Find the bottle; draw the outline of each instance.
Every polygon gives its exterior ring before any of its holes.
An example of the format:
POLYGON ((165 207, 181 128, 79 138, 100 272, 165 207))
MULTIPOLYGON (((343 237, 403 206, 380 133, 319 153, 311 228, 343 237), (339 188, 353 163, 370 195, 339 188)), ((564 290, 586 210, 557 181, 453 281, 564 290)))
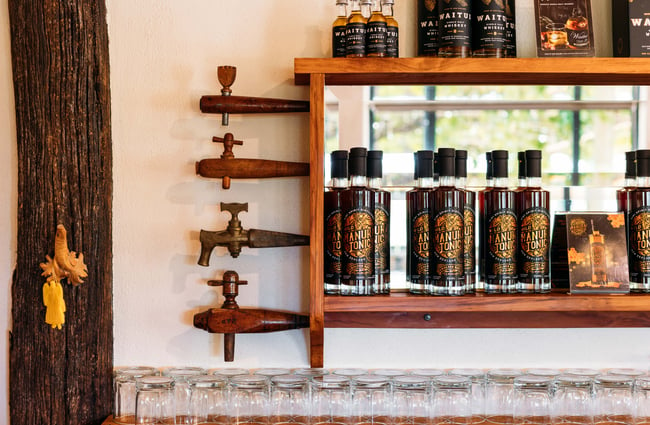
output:
POLYGON ((324 288, 325 294, 332 295, 338 295, 340 291, 341 268, 342 234, 341 192, 348 187, 348 151, 344 150, 337 150, 330 153, 331 173, 331 184, 324 194, 324 288))
POLYGON ((541 188, 541 166, 542 152, 538 150, 526 150, 525 155, 527 185, 520 191, 516 193, 517 203, 518 229, 518 292, 527 293, 542 293, 549 292, 551 288, 549 269, 550 230, 550 214, 549 210, 550 198, 550 192, 541 188))
POLYGON ((471 10, 472 14, 472 55, 476 57, 492 57, 501 58, 506 56, 506 27, 507 23, 506 12, 506 4, 505 0, 495 1, 475 1, 471 2, 472 6, 471 10))
POLYGON ((336 0, 337 16, 332 25, 332 53, 333 57, 346 57, 346 36, 347 12, 348 0, 336 0))
POLYGON ((374 217, 375 208, 374 203, 374 193, 367 186, 367 149, 360 147, 350 148, 348 170, 350 178, 350 186, 341 193, 342 225, 342 235, 343 241, 342 258, 341 295, 370 295, 374 284, 374 232, 375 228, 374 217))
POLYGON ((627 196, 630 191, 633 190, 636 185, 636 151, 629 151, 625 153, 626 163, 626 167, 624 177, 624 185, 616 191, 617 205, 618 211, 626 212, 627 200, 627 196))
POLYGON ((607 278, 607 255, 605 243, 605 237, 599 231, 594 228, 593 220, 591 220, 592 233, 589 236, 591 267, 592 274, 591 281, 592 285, 602 286, 606 286, 608 281, 607 278))
POLYGON ((485 260, 485 293, 511 293, 517 291, 516 257, 517 249, 517 220, 515 210, 515 193, 508 188, 508 152, 504 150, 496 150, 492 152, 493 173, 494 185, 491 190, 485 193, 485 231, 486 237, 485 260))
POLYGON ((637 187, 628 192, 627 200, 628 222, 628 252, 630 288, 631 292, 650 292, 650 149, 636 150, 636 181, 637 187))
POLYGON ((518 185, 516 191, 520 191, 525 189, 527 185, 526 168, 526 152, 520 151, 518 154, 518 185))
POLYGON ((567 20, 565 25, 567 33, 568 43, 571 47, 582 49, 588 48, 590 44, 589 35, 589 23, 587 19, 583 14, 582 10, 578 6, 572 10, 572 14, 567 20))
POLYGON ((463 191, 464 195, 464 212, 463 216, 464 224, 464 265, 465 287, 466 294, 475 292, 476 274, 476 257, 475 253, 476 247, 476 193, 467 189, 466 185, 467 173, 467 150, 456 150, 455 162, 456 174, 456 187, 463 191))
POLYGON ((439 20, 439 29, 438 56, 451 57, 468 57, 472 56, 472 17, 470 1, 466 0, 446 0, 438 2, 439 20))
POLYGON ((369 19, 370 19, 372 12, 372 1, 374 0, 361 0, 360 4, 362 17, 363 16, 366 20, 366 24, 369 19))
POLYGON ((386 57, 391 57, 395 58, 399 57, 399 27, 398 23, 394 17, 393 10, 394 0, 381 0, 382 8, 382 12, 386 19, 387 25, 386 55, 386 57))
POLYGON ((515 4, 515 0, 506 0, 506 19, 505 42, 505 57, 512 58, 517 58, 516 35, 516 21, 515 4))
POLYGON ((417 10, 418 27, 417 40, 417 56, 437 56, 438 52, 439 30, 439 19, 438 6, 435 0, 417 0, 418 9, 417 10))
POLYGON ((455 150, 451 148, 440 148, 437 153, 439 173, 439 187, 434 190, 430 217, 430 253, 431 295, 465 295, 464 258, 464 202, 465 196, 464 192, 456 187, 455 176, 455 150))
POLYGON ((410 282, 409 291, 415 294, 424 294, 430 282, 429 273, 430 267, 429 244, 429 216, 433 192, 433 150, 421 150, 416 153, 417 157, 415 168, 417 176, 415 189, 406 192, 407 210, 407 251, 409 270, 407 278, 410 282))
POLYGON ((493 173, 492 152, 486 152, 486 172, 485 179, 486 181, 485 188, 478 192, 478 200, 479 222, 478 230, 479 240, 479 279, 476 283, 475 287, 477 292, 482 292, 484 289, 485 276, 486 242, 486 229, 485 202, 485 197, 486 193, 492 190, 493 182, 493 173))
POLYGON ((355 57, 365 57, 366 53, 366 28, 367 18, 364 17, 361 12, 360 0, 350 0, 350 14, 347 19, 346 28, 346 57, 350 58, 355 57))
POLYGON ((375 212, 374 211, 375 229, 375 284, 373 294, 390 294, 390 208, 391 196, 390 192, 382 189, 382 181, 383 171, 382 166, 383 152, 378 150, 368 151, 367 171, 369 188, 374 192, 375 212))
POLYGON ((367 22, 366 29, 366 57, 385 57, 387 48, 387 21, 382 12, 381 0, 372 0, 371 15, 367 22))

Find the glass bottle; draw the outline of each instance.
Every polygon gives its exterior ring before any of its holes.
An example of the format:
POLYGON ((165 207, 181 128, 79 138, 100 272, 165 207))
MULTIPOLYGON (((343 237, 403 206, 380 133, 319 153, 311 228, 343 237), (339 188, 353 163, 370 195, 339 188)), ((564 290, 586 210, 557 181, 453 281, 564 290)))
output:
POLYGON ((496 150, 492 152, 494 186, 491 191, 485 193, 486 237, 485 291, 489 293, 507 293, 516 292, 517 288, 516 260, 517 248, 517 223, 515 199, 515 193, 508 188, 508 152, 504 150, 496 150))
POLYGON ((366 24, 369 19, 370 19, 372 12, 372 4, 373 0, 361 0, 360 6, 361 8, 361 12, 362 16, 366 19, 366 24))
POLYGON ((627 196, 628 226, 628 252, 630 283, 630 291, 635 292, 650 292, 650 150, 643 149, 636 152, 636 187, 629 191, 627 196))
POLYGON ((622 211, 624 213, 626 225, 626 237, 629 236, 629 229, 627 205, 627 198, 630 191, 633 190, 636 185, 636 151, 629 151, 625 153, 626 161, 626 166, 623 187, 616 190, 617 207, 618 211, 622 211))
POLYGON ((331 183, 329 189, 324 192, 324 200, 324 289, 325 293, 331 295, 338 295, 340 291, 341 268, 342 234, 341 192, 348 187, 348 151, 344 150, 337 150, 330 153, 331 173, 331 183))
POLYGON ((337 16, 332 25, 332 53, 333 57, 346 57, 346 36, 347 12, 348 0, 336 0, 337 16))
POLYGON ((417 16, 418 22, 417 45, 417 56, 438 56, 439 27, 439 16, 437 2, 429 0, 417 0, 417 16))
POLYGON ((515 0, 506 0, 506 19, 505 42, 505 56, 508 57, 513 58, 517 57, 516 36, 516 15, 515 0))
POLYGON ((368 177, 368 186, 374 193, 375 211, 374 215, 375 225, 375 285, 373 290, 373 294, 390 294, 390 212, 391 196, 390 192, 382 189, 382 179, 383 173, 382 166, 383 152, 378 150, 368 151, 367 173, 368 177))
POLYGON ((372 0, 371 13, 366 26, 366 57, 385 57, 387 48, 387 21, 382 12, 381 0, 372 0))
POLYGON ((525 155, 526 155, 524 151, 519 151, 518 154, 518 185, 516 191, 520 191, 527 187, 526 170, 526 159, 525 155))
POLYGON ((472 23, 471 2, 464 0, 448 0, 438 2, 439 20, 439 33, 438 56, 451 57, 468 57, 472 56, 472 23))
POLYGON ((410 259, 409 264, 408 279, 410 283, 409 288, 410 292, 416 294, 424 294, 429 282, 430 259, 429 252, 429 216, 433 192, 433 150, 423 150, 416 152, 417 156, 415 168, 416 172, 416 187, 406 193, 407 209, 407 255, 410 259))
POLYGON ((366 174, 367 162, 367 148, 357 147, 351 149, 349 153, 348 171, 350 178, 350 187, 341 192, 342 226, 343 247, 341 260, 342 264, 341 295, 370 295, 374 284, 374 231, 375 227, 374 218, 374 192, 367 187, 367 178, 366 174))
POLYGON ((476 257, 475 253, 476 247, 476 239, 475 235, 476 229, 476 193, 467 189, 466 185, 467 173, 467 150, 456 150, 455 162, 456 170, 456 187, 464 192, 464 212, 463 216, 464 224, 464 263, 465 289, 466 293, 471 293, 475 292, 476 275, 476 257))
POLYGON ((478 230, 479 240, 479 259, 478 263, 479 267, 479 278, 475 286, 478 293, 484 291, 485 274, 486 244, 486 233, 485 198, 486 193, 491 191, 493 186, 493 173, 492 152, 486 152, 486 163, 485 188, 478 192, 478 200, 479 222, 478 230))
POLYGON ((464 205, 465 193, 456 187, 455 178, 455 150, 451 148, 440 148, 438 152, 439 186, 433 193, 433 201, 430 214, 430 250, 431 295, 465 295, 464 258, 464 205))
POLYGON ((516 193, 517 203, 518 229, 518 241, 517 248, 519 292, 528 293, 542 293, 550 291, 549 257, 550 241, 550 195, 548 191, 541 188, 541 166, 542 152, 538 150, 526 150, 525 155, 525 163, 527 183, 523 190, 516 193))
POLYGON ((399 26, 397 21, 394 17, 393 8, 394 0, 381 0, 382 8, 382 13, 386 19, 387 27, 386 52, 386 57, 391 57, 395 58, 399 57, 399 26))
POLYGON ((577 7, 572 10, 572 14, 567 20, 565 25, 567 33, 568 43, 572 47, 582 49, 588 48, 590 43, 589 36, 589 24, 588 20, 584 15, 582 9, 577 7))
POLYGON ((507 22, 506 13, 506 1, 472 1, 472 55, 476 57, 495 57, 500 58, 506 56, 506 26, 507 22))
POLYGON ((367 18, 364 17, 361 12, 360 0, 350 0, 350 13, 347 19, 346 28, 346 57, 350 58, 355 57, 365 57, 366 53, 366 28, 367 18))

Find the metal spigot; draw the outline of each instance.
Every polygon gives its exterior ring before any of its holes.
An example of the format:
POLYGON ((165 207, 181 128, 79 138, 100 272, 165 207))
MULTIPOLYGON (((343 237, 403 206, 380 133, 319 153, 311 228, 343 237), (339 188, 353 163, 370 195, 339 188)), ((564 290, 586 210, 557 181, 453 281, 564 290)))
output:
MULTIPOLYGON (((236 76, 236 67, 232 66, 219 66, 217 70, 217 74, 219 82, 222 86, 221 92, 222 96, 231 96, 232 92, 230 86, 234 83, 236 76)), ((229 113, 225 112, 222 115, 222 126, 229 126, 229 113)))

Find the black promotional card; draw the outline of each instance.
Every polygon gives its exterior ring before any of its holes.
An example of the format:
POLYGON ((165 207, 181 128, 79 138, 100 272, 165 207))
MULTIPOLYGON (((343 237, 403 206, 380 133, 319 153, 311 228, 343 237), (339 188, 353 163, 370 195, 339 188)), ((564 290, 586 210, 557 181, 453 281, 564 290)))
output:
POLYGON ((535 0, 535 14, 537 25, 536 35, 537 41, 537 57, 551 57, 555 56, 564 57, 568 56, 591 57, 595 56, 593 29, 591 14, 591 0, 535 0))

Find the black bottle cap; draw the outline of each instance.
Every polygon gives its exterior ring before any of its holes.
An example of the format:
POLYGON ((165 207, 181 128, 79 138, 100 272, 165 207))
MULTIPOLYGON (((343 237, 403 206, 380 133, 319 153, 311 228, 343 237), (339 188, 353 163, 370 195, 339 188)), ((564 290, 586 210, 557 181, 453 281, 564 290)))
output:
POLYGON ((628 179, 634 179, 636 176, 636 152, 634 151, 629 151, 625 153, 626 161, 626 165, 625 178, 628 179))
POLYGON ((636 175, 639 177, 650 177, 650 150, 644 149, 646 150, 640 150, 636 151, 636 175))
POLYGON ((524 176, 534 178, 541 177, 541 164, 542 154, 541 150, 525 150, 525 156, 526 172, 524 176))
POLYGON ((417 152, 413 152, 414 166, 414 180, 417 180, 419 176, 418 169, 418 154, 417 152))
POLYGON ((349 157, 348 170, 350 176, 356 175, 357 176, 366 176, 367 160, 367 149, 360 147, 350 148, 349 157))
POLYGON ((508 178, 508 151, 504 150, 493 150, 492 153, 492 174, 494 178, 508 178))
POLYGON ((488 179, 488 180, 493 178, 493 167, 492 156, 492 152, 486 152, 486 179, 488 179))
POLYGON ((521 179, 525 179, 526 177, 526 152, 522 151, 518 152, 518 178, 521 179))
POLYGON ((456 178, 467 178, 467 157, 468 155, 466 150, 455 150, 455 174, 456 178))
POLYGON ((455 176, 455 149, 451 148, 439 148, 437 153, 437 157, 438 171, 440 176, 455 176))
POLYGON ((331 178, 348 178, 348 151, 344 150, 337 150, 331 152, 330 156, 331 168, 331 178))
POLYGON ((416 170, 418 174, 418 178, 429 178, 433 177, 433 161, 434 155, 433 151, 429 150, 422 150, 417 152, 416 170))
POLYGON ((368 151, 367 164, 367 176, 370 178, 382 178, 383 174, 382 162, 383 156, 383 151, 379 150, 372 150, 368 151))

